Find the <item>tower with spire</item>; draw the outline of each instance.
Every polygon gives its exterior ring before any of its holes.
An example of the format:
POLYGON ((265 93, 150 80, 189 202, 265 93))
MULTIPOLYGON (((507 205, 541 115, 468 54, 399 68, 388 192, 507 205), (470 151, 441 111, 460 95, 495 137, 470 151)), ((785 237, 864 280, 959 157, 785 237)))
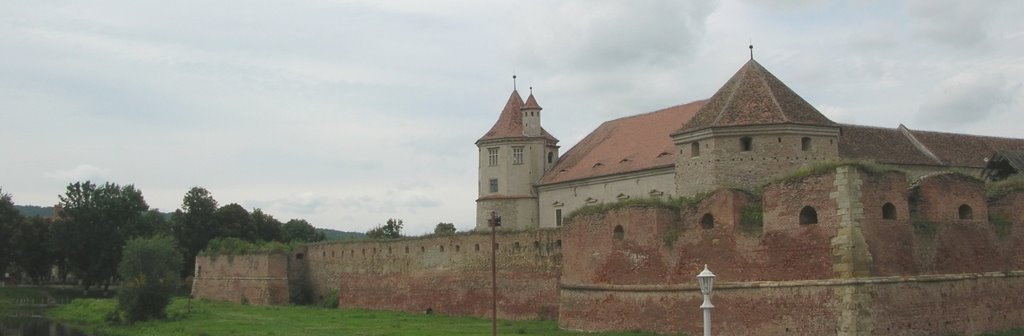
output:
POLYGON ((559 155, 558 140, 541 127, 541 108, 531 89, 530 95, 524 103, 518 91, 514 89, 492 128, 476 142, 479 154, 477 211, 476 216, 476 230, 489 230, 488 221, 492 215, 502 217, 502 230, 519 230, 538 227, 538 194, 536 186, 545 173, 552 167, 559 155))
POLYGON ((838 142, 840 127, 813 107, 752 58, 711 97, 693 117, 671 136, 678 150, 675 179, 677 195, 690 196, 720 188, 753 188, 779 176, 815 162, 834 160, 839 157, 838 142))

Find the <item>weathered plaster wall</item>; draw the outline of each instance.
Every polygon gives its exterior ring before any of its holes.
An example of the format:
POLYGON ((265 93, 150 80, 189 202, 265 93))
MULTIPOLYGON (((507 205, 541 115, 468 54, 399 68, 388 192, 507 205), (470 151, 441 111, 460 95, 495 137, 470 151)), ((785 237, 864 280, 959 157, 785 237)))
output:
POLYGON ((614 203, 624 199, 661 198, 670 198, 675 196, 675 189, 671 187, 674 183, 674 177, 673 168, 655 169, 608 177, 549 185, 539 187, 540 226, 544 228, 558 227, 557 210, 561 210, 563 218, 572 212, 584 206, 598 203, 614 203))
POLYGON ((196 274, 194 278, 193 293, 194 297, 217 300, 230 301, 238 303, 245 302, 258 305, 268 305, 287 304, 289 296, 288 277, 288 256, 283 254, 254 254, 252 255, 224 256, 213 257, 209 256, 198 256, 196 260, 196 274))

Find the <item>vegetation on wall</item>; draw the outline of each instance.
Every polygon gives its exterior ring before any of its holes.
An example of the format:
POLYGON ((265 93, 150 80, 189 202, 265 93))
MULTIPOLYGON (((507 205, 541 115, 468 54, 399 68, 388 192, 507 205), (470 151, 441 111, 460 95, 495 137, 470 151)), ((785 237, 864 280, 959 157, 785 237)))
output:
POLYGON ((751 235, 758 235, 762 232, 763 226, 763 204, 760 199, 757 199, 748 204, 741 210, 739 224, 740 233, 751 235))
POLYGON ((216 238, 210 241, 205 249, 201 251, 199 255, 215 257, 222 255, 235 255, 252 254, 275 253, 287 253, 293 250, 294 246, 302 243, 298 242, 287 244, 275 241, 269 242, 257 241, 259 242, 251 242, 232 237, 216 238))
POLYGON ((868 161, 860 160, 837 160, 835 161, 827 161, 817 162, 800 168, 789 174, 769 182, 768 184, 779 183, 795 183, 807 177, 825 174, 833 172, 839 167, 849 166, 857 168, 861 171, 871 175, 877 175, 889 172, 896 172, 900 170, 868 161))
POLYGON ((1013 226, 1013 222, 1008 219, 1002 215, 994 212, 989 212, 988 220, 991 225, 993 225, 994 231, 998 237, 1009 237, 1012 232, 1013 226))
POLYGON ((1019 191, 1024 191, 1024 175, 1017 175, 1006 179, 994 182, 987 183, 985 186, 986 195, 989 200, 995 200, 1003 197, 1012 192, 1019 191))
POLYGON ((374 239, 396 239, 402 237, 401 231, 403 227, 403 220, 391 218, 387 220, 386 224, 377 226, 366 233, 367 238, 374 239))

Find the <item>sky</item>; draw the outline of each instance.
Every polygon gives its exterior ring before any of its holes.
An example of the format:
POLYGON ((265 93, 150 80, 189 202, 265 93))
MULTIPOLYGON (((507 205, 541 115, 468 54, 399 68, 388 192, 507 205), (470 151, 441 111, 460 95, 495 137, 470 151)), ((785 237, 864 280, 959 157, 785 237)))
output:
POLYGON ((1024 1, 885 0, 557 1, 340 1, 318 0, 270 1, 4 0, 0 6, 0 187, 21 205, 54 205, 69 183, 84 180, 136 185, 150 206, 167 212, 180 208, 184 194, 193 186, 205 187, 221 205, 237 203, 251 210, 257 207, 283 221, 302 217, 318 227, 363 232, 392 218, 404 219, 406 234, 428 233, 440 222, 453 222, 460 231, 474 227, 478 152, 474 144, 493 124, 513 88, 512 74, 525 97, 530 86, 544 110, 542 126, 560 139, 562 154, 604 121, 708 98, 749 59, 751 43, 755 59, 832 120, 843 123, 1011 137, 1024 138, 1024 1))

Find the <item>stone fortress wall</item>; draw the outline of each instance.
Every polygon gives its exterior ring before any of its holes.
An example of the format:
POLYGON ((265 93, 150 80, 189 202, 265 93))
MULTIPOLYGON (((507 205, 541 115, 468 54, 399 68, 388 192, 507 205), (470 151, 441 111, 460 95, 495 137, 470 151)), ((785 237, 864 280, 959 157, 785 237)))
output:
MULTIPOLYGON (((1014 191, 994 199, 987 198, 982 182, 957 174, 932 174, 910 184, 902 172, 869 173, 855 166, 841 166, 830 172, 767 185, 758 196, 740 190, 720 189, 693 204, 676 209, 653 206, 620 208, 601 214, 581 215, 567 220, 561 229, 498 233, 499 317, 513 319, 557 317, 563 329, 594 331, 625 330, 701 333, 700 294, 694 277, 706 263, 717 276, 714 321, 715 335, 897 335, 972 334, 1024 326, 1024 191, 1014 191)), ((490 309, 489 233, 474 233, 443 237, 412 238, 386 242, 368 241, 312 244, 271 261, 287 269, 287 281, 306 284, 316 298, 337 293, 341 306, 488 317, 490 309)), ((195 293, 200 297, 238 301, 241 297, 219 295, 224 292, 240 293, 251 303, 278 303, 255 299, 269 288, 281 288, 276 275, 260 278, 222 258, 199 258, 195 293)))

